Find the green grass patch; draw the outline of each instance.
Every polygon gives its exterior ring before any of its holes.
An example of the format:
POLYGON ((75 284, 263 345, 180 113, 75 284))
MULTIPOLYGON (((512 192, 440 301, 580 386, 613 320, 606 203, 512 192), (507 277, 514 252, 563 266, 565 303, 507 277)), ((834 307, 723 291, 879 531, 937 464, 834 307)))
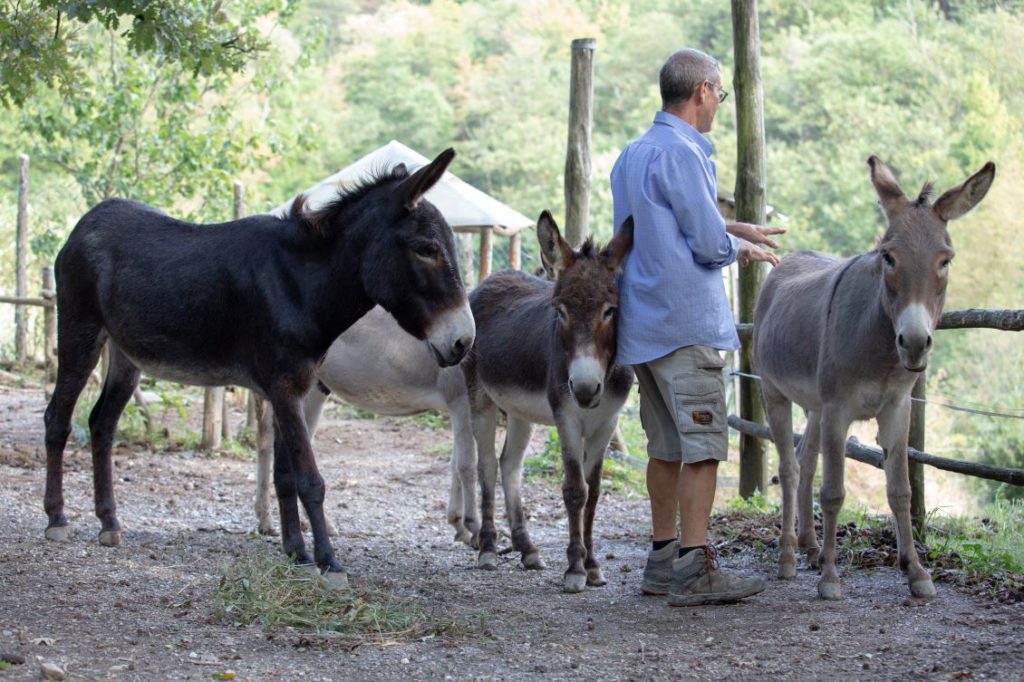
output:
POLYGON ((219 622, 248 626, 257 625, 269 631, 291 630, 307 634, 349 637, 362 640, 407 641, 445 634, 458 635, 466 633, 471 629, 468 623, 453 619, 449 613, 439 617, 431 616, 418 604, 380 591, 365 589, 333 590, 319 577, 281 557, 271 556, 265 553, 253 553, 235 562, 226 569, 215 590, 215 617, 219 622))
MULTIPOLYGON (((605 489, 627 497, 646 495, 645 470, 637 464, 636 458, 613 452, 604 457, 602 473, 602 485, 605 489)), ((557 430, 549 427, 548 436, 543 449, 538 453, 525 458, 523 466, 523 477, 529 481, 542 481, 558 482, 562 480, 562 463, 561 446, 557 430)))

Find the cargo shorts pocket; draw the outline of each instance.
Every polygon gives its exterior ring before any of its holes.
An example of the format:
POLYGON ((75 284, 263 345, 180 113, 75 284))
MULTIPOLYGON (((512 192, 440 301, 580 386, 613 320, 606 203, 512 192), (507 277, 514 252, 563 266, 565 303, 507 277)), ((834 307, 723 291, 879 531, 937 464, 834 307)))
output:
POLYGON ((713 375, 714 370, 709 369, 696 376, 688 374, 677 376, 673 381, 673 390, 677 423, 681 435, 692 434, 717 434, 726 431, 726 421, 723 386, 719 377, 713 375))

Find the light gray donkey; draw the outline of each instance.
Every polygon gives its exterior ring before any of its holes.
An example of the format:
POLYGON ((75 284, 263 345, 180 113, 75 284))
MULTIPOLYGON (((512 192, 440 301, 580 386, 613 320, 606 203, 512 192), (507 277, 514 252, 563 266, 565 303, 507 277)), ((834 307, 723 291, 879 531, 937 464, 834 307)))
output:
MULTIPOLYGON (((456 531, 455 539, 469 544, 479 529, 476 518, 476 448, 472 432, 469 399, 462 371, 458 366, 440 368, 426 344, 403 331, 389 312, 378 306, 374 308, 333 342, 317 372, 318 384, 305 396, 303 408, 309 433, 314 434, 328 394, 333 392, 349 404, 377 414, 396 416, 416 414, 432 409, 448 413, 454 441, 447 518, 456 531)), ((257 407, 257 439, 258 467, 255 509, 261 534, 277 534, 269 510, 270 465, 273 453, 273 414, 268 405, 257 407)), ((333 528, 328 523, 330 535, 335 535, 333 528)))
POLYGON ((884 450, 888 501, 895 517, 900 568, 906 573, 913 596, 932 597, 936 591, 914 548, 911 525, 907 449, 912 385, 926 366, 933 343, 932 333, 941 314, 953 252, 946 223, 965 214, 984 197, 994 179, 995 167, 991 162, 959 186, 946 191, 934 204, 929 203, 930 185, 926 184, 916 199, 908 199, 887 166, 873 155, 868 161, 872 182, 889 226, 873 251, 844 261, 808 251, 786 256, 767 278, 753 317, 755 365, 760 375, 767 417, 779 454, 783 501, 783 518, 778 575, 785 580, 796 576, 796 546, 806 550, 809 565, 822 567, 817 591, 822 599, 841 599, 841 588, 836 566, 836 519, 845 497, 844 476, 845 441, 851 421, 876 418, 879 443, 884 450), (820 554, 814 526, 811 489, 820 444, 824 463, 820 500, 824 518, 824 548, 820 554), (808 421, 797 464, 793 446, 792 403, 804 407, 808 421), (794 528, 794 508, 799 521, 799 536, 794 528), (799 478, 799 501, 794 498, 799 478))

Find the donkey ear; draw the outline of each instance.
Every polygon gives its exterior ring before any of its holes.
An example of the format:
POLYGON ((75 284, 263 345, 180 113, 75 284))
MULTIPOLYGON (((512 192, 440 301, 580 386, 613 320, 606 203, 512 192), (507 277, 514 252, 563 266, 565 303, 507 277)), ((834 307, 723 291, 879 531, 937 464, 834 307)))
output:
POLYGON ((392 170, 393 176, 400 178, 408 177, 409 173, 408 169, 405 163, 399 162, 392 170))
POLYGON ((877 156, 873 155, 867 160, 871 170, 870 176, 883 210, 888 214, 892 208, 896 207, 899 203, 906 202, 906 198, 897 180, 889 168, 877 156))
POLYGON ((629 215, 619 227, 614 237, 603 250, 601 254, 607 265, 613 270, 617 270, 633 244, 634 224, 633 216, 629 215))
POLYGON ((452 148, 448 148, 429 164, 421 168, 402 182, 396 190, 396 194, 404 207, 408 210, 413 210, 425 194, 440 180, 449 164, 455 156, 455 152, 452 148))
POLYGON ((933 205, 933 209, 942 220, 947 222, 960 217, 968 212, 984 198, 994 180, 995 166, 993 162, 989 161, 975 174, 959 185, 945 192, 933 205))
POLYGON ((574 255, 572 249, 562 237, 556 223, 549 212, 545 209, 539 217, 537 225, 537 233, 542 260, 551 266, 544 269, 551 271, 552 279, 556 279, 559 274, 570 266, 574 260, 574 255))

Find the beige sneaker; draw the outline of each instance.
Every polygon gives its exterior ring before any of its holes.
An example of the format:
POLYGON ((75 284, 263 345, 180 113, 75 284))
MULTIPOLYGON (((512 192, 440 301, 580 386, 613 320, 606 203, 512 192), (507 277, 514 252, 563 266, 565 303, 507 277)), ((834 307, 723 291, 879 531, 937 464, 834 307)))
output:
POLYGON ((669 593, 672 577, 674 560, 678 557, 679 541, 674 541, 657 551, 653 550, 649 552, 644 570, 641 589, 644 594, 661 596, 669 593))
POLYGON ((706 545, 703 549, 693 550, 684 556, 673 561, 671 586, 668 602, 670 606, 691 606, 721 603, 731 603, 758 593, 765 589, 766 583, 761 577, 747 577, 720 570, 715 550, 711 545, 706 545))

